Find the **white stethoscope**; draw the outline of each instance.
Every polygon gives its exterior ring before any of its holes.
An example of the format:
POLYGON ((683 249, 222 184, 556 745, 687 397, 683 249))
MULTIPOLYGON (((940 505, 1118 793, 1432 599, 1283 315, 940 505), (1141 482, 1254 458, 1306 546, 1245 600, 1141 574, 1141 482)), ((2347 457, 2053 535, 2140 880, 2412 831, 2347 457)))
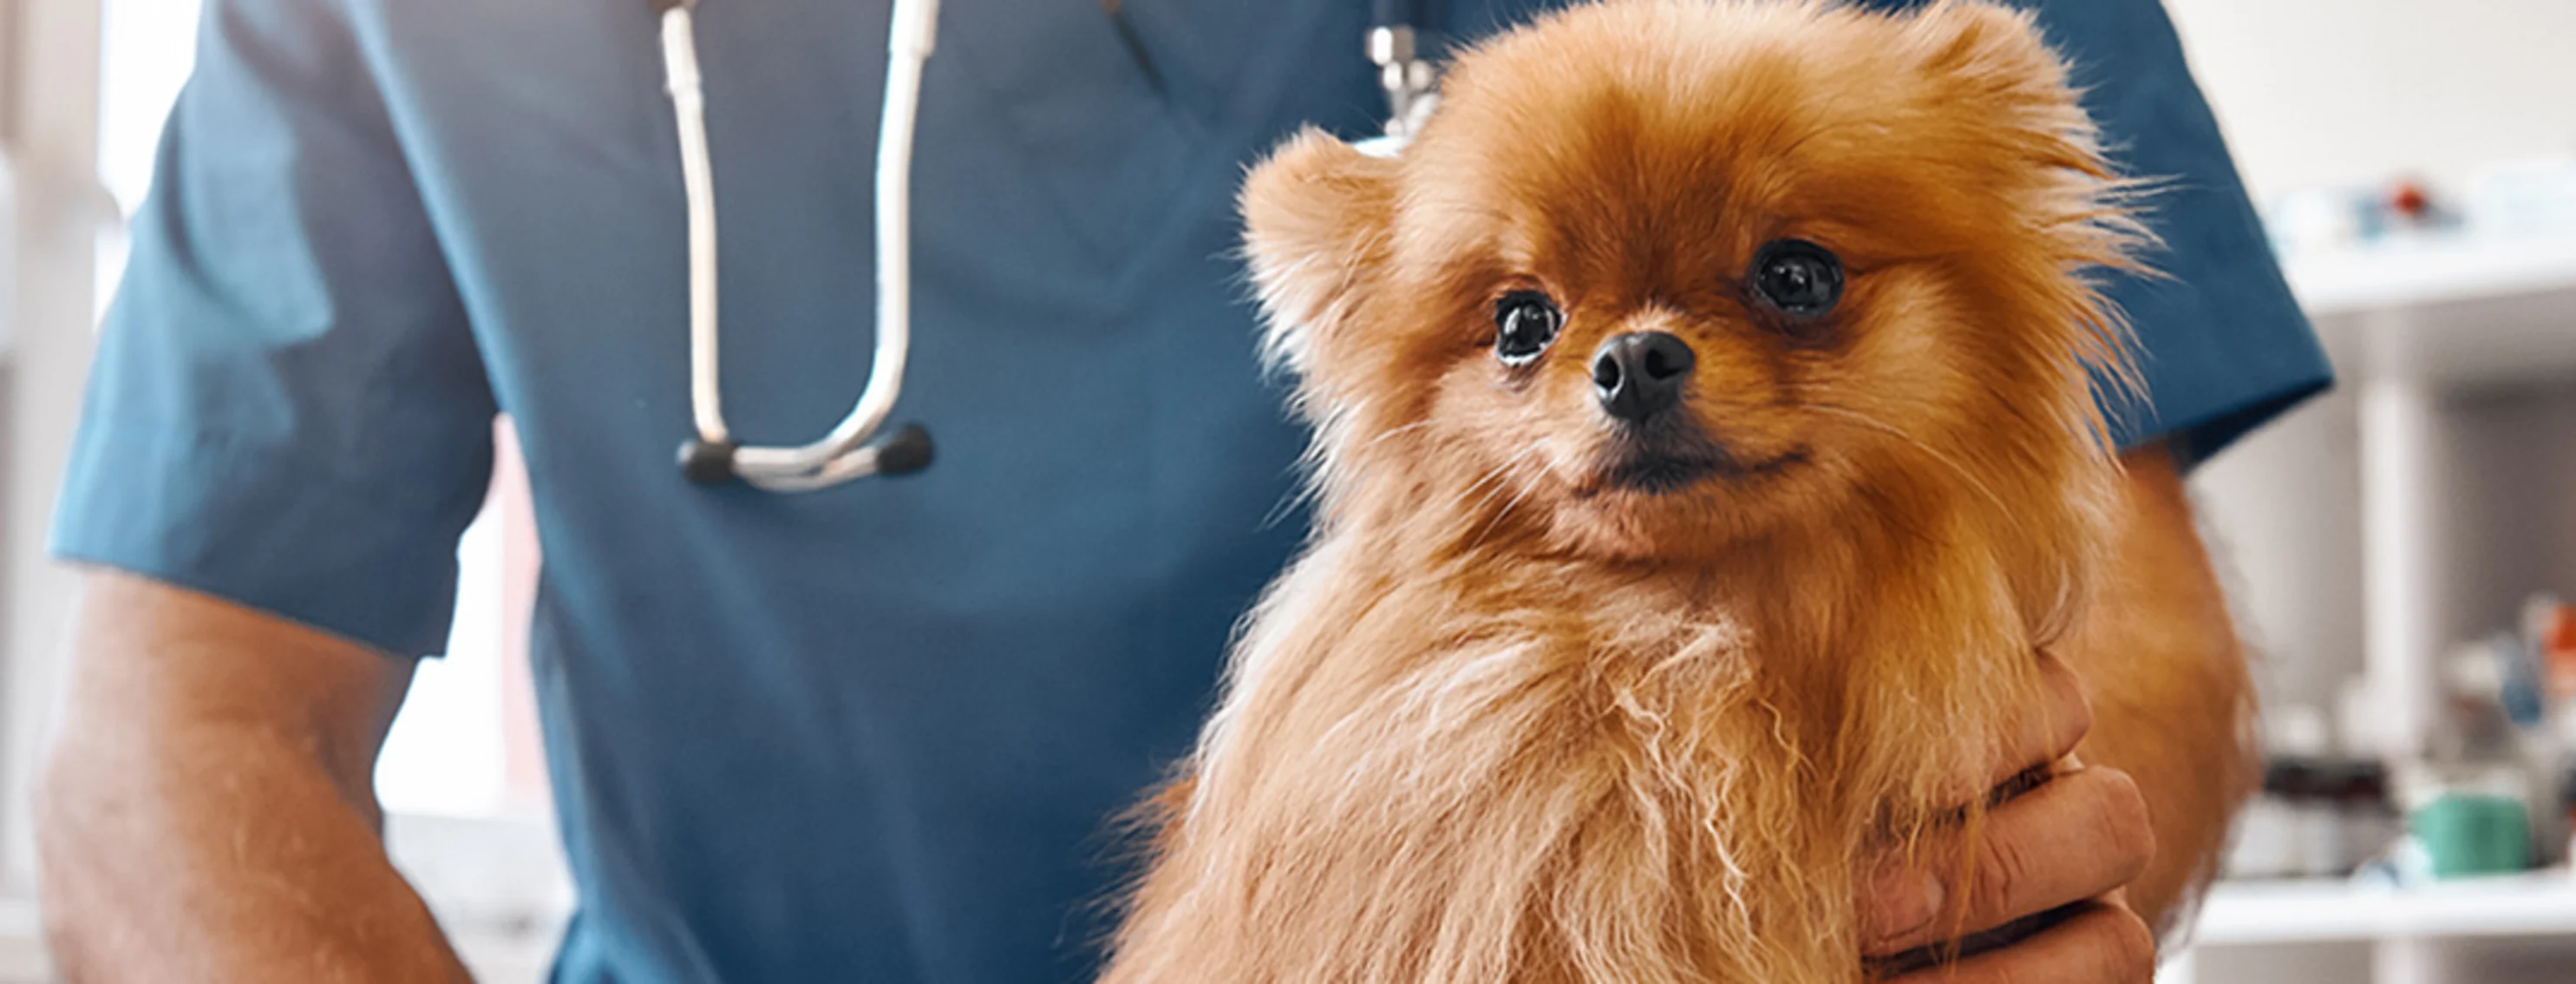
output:
MULTIPOLYGON (((679 138, 687 215, 692 410, 696 435, 679 447, 679 467, 692 482, 717 483, 736 478, 765 491, 788 492, 818 490, 871 474, 901 475, 927 468, 933 455, 930 434, 917 423, 882 431, 901 390, 910 336, 909 187, 922 74, 935 43, 938 0, 894 0, 888 44, 889 56, 875 171, 877 330, 871 372, 853 408, 829 433, 814 442, 794 447, 743 445, 733 442, 723 417, 719 370, 717 230, 702 81, 694 38, 693 12, 698 0, 652 0, 661 12, 661 44, 679 138)), ((1374 152, 1392 153, 1430 113, 1437 73, 1417 51, 1418 0, 1374 0, 1366 51, 1378 67, 1391 109, 1385 137, 1367 143, 1374 152)))

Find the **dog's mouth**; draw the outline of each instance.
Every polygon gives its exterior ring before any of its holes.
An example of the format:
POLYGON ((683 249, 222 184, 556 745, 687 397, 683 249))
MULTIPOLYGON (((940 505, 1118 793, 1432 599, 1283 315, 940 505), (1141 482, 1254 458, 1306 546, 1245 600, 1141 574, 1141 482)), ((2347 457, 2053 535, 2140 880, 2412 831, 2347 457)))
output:
POLYGON ((1807 461, 1808 453, 1803 446, 1750 463, 1694 427, 1685 425, 1636 428, 1624 431, 1609 441, 1591 477, 1577 493, 1583 499, 1609 492, 1625 492, 1649 496, 1662 496, 1680 492, 1715 478, 1739 485, 1767 478, 1807 461))

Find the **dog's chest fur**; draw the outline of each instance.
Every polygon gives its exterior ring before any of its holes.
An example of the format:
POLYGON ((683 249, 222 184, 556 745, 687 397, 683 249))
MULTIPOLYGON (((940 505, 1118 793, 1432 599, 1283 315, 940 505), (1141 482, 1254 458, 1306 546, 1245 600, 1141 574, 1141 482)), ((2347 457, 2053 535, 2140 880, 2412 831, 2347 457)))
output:
POLYGON ((1199 869, 1194 966, 1159 980, 1543 981, 1584 979, 1800 981, 1850 939, 1844 893, 1778 890, 1822 878, 1849 880, 1841 866, 1859 826, 1841 792, 1820 781, 1828 730, 1763 667, 1758 635, 1722 601, 1690 598, 1663 585, 1584 577, 1573 583, 1505 585, 1371 573, 1356 552, 1327 543, 1292 574, 1248 635, 1231 694, 1207 734, 1171 861, 1199 869), (1585 604, 1511 605, 1509 597, 1523 590, 1581 591, 1585 604))

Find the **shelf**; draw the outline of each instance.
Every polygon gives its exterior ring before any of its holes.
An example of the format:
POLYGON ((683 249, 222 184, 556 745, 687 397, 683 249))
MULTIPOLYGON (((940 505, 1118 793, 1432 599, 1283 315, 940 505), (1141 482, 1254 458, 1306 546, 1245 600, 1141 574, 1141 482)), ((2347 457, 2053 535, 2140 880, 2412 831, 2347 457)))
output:
POLYGON ((2479 384, 2576 377, 2576 234, 2490 239, 2447 237, 2395 240, 2364 247, 2291 256, 2283 270, 2341 372, 2348 377, 2413 379, 2440 384, 2479 384))
POLYGON ((2200 946, 2219 946, 2356 941, 2402 938, 2518 937, 2576 935, 2576 880, 2563 870, 2523 875, 2474 879, 2403 889, 2357 885, 2339 881, 2223 882, 2213 888, 2202 909, 2192 939, 2200 946))
POLYGON ((2302 303, 2312 317, 2329 318, 2390 309, 2433 309, 2494 298, 2576 292, 2576 235, 2486 239, 2440 236, 2392 240, 2369 246, 2293 255, 2283 267, 2302 303))

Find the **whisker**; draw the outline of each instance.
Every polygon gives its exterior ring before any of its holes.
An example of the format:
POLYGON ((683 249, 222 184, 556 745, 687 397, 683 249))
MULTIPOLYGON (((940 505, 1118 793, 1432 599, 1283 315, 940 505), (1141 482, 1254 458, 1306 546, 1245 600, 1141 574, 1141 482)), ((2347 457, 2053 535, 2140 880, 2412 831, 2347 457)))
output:
POLYGON ((1488 520, 1480 529, 1476 537, 1466 548, 1471 551, 1481 545, 1484 540, 1514 508, 1535 490, 1535 484, 1523 482, 1519 492, 1488 520))
POLYGON ((1461 495, 1461 499, 1489 481, 1494 482, 1494 487, 1464 511, 1468 516, 1480 511, 1508 486, 1511 469, 1537 452, 1540 447, 1533 443, 1498 465, 1469 486, 1461 495))
POLYGON ((1880 432, 1896 439, 1949 469, 1981 495, 2003 515, 2013 515, 2010 507, 1974 473, 1949 456, 1901 429, 1862 412, 1827 404, 1801 402, 1790 405, 1798 409, 1810 410, 1849 421, 1880 432))
POLYGON ((1429 419, 1425 419, 1391 429, 1371 439, 1368 446, 1372 447, 1387 440, 1424 428, 1436 421, 1429 419))
MULTIPOLYGON (((1471 551, 1481 544, 1510 512, 1535 489, 1535 485, 1526 481, 1521 481, 1518 490, 1502 509, 1489 516, 1480 526, 1474 538, 1464 548, 1471 551)), ((1538 444, 1531 444, 1503 464, 1500 470, 1505 471, 1534 455, 1540 449, 1538 444)), ((1505 482, 1498 483, 1494 489, 1483 497, 1469 513, 1480 510, 1509 483, 1509 476, 1505 475, 1505 482)))

